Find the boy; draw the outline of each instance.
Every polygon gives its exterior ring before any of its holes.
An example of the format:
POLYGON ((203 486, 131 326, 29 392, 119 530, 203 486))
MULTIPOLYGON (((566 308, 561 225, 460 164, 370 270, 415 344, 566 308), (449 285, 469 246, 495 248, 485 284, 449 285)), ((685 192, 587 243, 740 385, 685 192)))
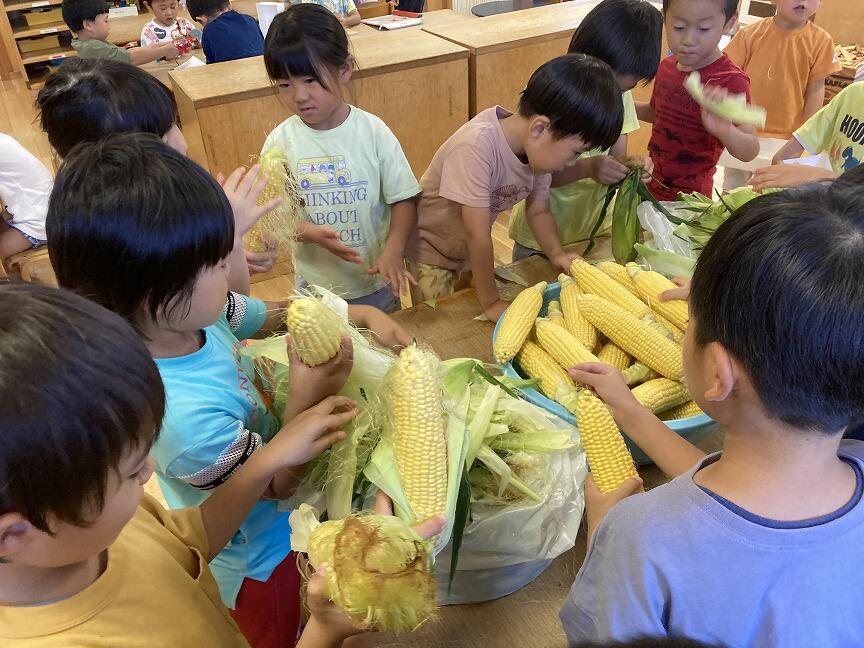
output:
POLYGON ((864 159, 864 82, 857 82, 849 85, 839 93, 824 107, 794 132, 793 136, 774 158, 772 166, 757 170, 750 183, 758 190, 770 187, 787 187, 823 179, 831 179, 860 165, 864 159), (806 151, 810 155, 827 154, 833 171, 808 166, 782 163, 796 158, 806 151))
POLYGON ((185 52, 199 45, 200 32, 191 21, 184 17, 178 15, 179 5, 178 0, 153 0, 149 2, 144 0, 144 4, 153 15, 153 19, 146 23, 142 29, 140 40, 142 46, 158 43, 172 42, 185 52))
POLYGON ((173 42, 168 42, 149 45, 143 47, 121 48, 107 41, 110 32, 109 15, 109 4, 104 0, 62 0, 62 19, 76 35, 71 44, 81 58, 103 58, 138 65, 142 65, 162 58, 175 59, 181 54, 173 42))
POLYGON ((498 106, 480 112, 440 147, 420 182, 422 193, 417 210, 416 224, 406 219, 393 219, 382 259, 390 255, 401 262, 406 241, 409 265, 419 285, 411 289, 414 303, 446 295, 467 286, 469 266, 481 306, 489 319, 495 322, 509 303, 501 300, 495 282, 491 226, 498 215, 526 197, 526 217, 545 255, 562 271, 567 271, 574 255, 563 252, 555 231, 554 218, 549 211, 548 192, 552 173, 573 165, 582 152, 596 147, 609 148, 619 136, 623 118, 621 95, 610 67, 603 62, 581 54, 571 54, 552 59, 534 71, 520 99, 516 115, 498 106))
POLYGON ((9 256, 46 244, 45 221, 49 197, 53 181, 52 175, 45 165, 10 136, 0 133, 0 264, 4 263, 9 256))
POLYGON ((811 21, 822 0, 775 0, 776 15, 758 21, 741 29, 724 50, 731 60, 750 77, 753 103, 767 108, 766 124, 760 135, 787 140, 797 128, 823 107, 826 77, 841 68, 834 57, 834 42, 830 35, 811 21))
POLYGON ((263 55, 264 39, 257 21, 250 16, 231 10, 229 0, 187 0, 187 8, 192 18, 203 26, 201 44, 208 64, 263 55))
POLYGON ((859 617, 864 601, 864 583, 856 566, 864 561, 864 443, 840 440, 847 426, 864 418, 864 282, 864 192, 859 186, 825 183, 766 195, 750 202, 718 229, 699 258, 691 285, 690 320, 683 347, 686 380, 696 403, 724 429, 723 451, 707 457, 670 431, 632 397, 618 372, 598 364, 576 367, 570 374, 597 390, 625 434, 656 441, 648 455, 662 460, 665 473, 679 476, 670 483, 612 505, 639 486, 635 478, 605 497, 591 483, 586 488, 589 542, 594 541, 560 614, 569 641, 627 639, 640 635, 681 636, 732 646, 864 646, 864 625, 859 617))
POLYGON ((691 72, 698 71, 703 84, 708 84, 708 94, 718 98, 725 93, 746 94, 749 102, 750 84, 748 78, 718 47, 721 36, 733 28, 737 19, 737 0, 663 0, 663 9, 667 38, 673 54, 660 62, 650 103, 637 103, 639 120, 654 123, 648 147, 654 166, 655 180, 648 186, 659 200, 674 200, 678 192, 712 194, 712 182, 718 160, 725 147, 732 156, 743 161, 750 161, 758 155, 759 145, 755 127, 745 125, 735 125, 701 108, 682 85, 691 72))
MULTIPOLYGON (((148 452, 157 435, 166 399, 156 366, 138 335, 118 316, 92 302, 62 290, 22 284, 0 286, 0 328, 5 342, 0 357, 0 390, 4 395, 0 424, 0 644, 12 646, 248 646, 222 603, 207 562, 226 544, 279 469, 301 464, 344 435, 335 428, 354 417, 353 402, 343 397, 331 397, 287 424, 266 447, 260 449, 200 507, 167 512, 142 489, 154 470, 148 452)), ((332 605, 326 605, 320 576, 310 581, 310 604, 314 617, 299 646, 338 646, 345 636, 356 633, 332 605)))
MULTIPOLYGON (((624 118, 621 135, 610 150, 594 149, 585 153, 568 169, 553 174, 549 196, 550 210, 554 217, 558 236, 562 246, 587 239, 601 214, 606 186, 620 181, 629 170, 622 162, 627 150, 627 134, 640 128, 630 90, 640 81, 647 82, 655 76, 660 58, 662 14, 645 0, 604 0, 588 13, 572 37, 568 51, 596 57, 611 66, 622 95, 624 118)), ((533 236, 525 218, 525 202, 520 202, 511 209, 509 235, 514 240, 513 261, 540 253, 540 246, 533 236)))

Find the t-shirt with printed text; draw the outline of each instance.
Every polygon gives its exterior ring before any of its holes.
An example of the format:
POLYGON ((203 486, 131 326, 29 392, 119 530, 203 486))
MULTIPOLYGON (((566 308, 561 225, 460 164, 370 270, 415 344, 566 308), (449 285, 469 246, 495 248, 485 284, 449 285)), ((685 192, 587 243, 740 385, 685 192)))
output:
MULTIPOLYGON (((655 111, 652 133, 648 147, 654 166, 654 179, 648 187, 659 200, 674 200, 679 192, 712 195, 712 184, 717 162, 724 149, 723 143, 705 130, 701 116, 701 108, 684 87, 684 81, 690 73, 677 69, 677 58, 673 55, 662 60, 655 79, 650 105, 655 111)), ((699 70, 702 84, 724 88, 731 94, 744 94, 750 102, 750 85, 747 75, 724 54, 714 62, 699 70)))
POLYGON ((454 270, 467 269, 469 260, 467 239, 462 220, 462 206, 489 209, 490 227, 499 214, 523 200, 548 200, 551 174, 536 175, 530 165, 520 160, 510 147, 499 121, 513 114, 499 106, 482 111, 460 128, 438 149, 420 182, 422 193, 418 206, 418 221, 407 246, 406 257, 413 261, 454 270))
POLYGON ((827 153, 834 171, 838 175, 856 167, 864 161, 864 82, 859 81, 851 84, 845 88, 795 132, 794 136, 810 154, 827 153))

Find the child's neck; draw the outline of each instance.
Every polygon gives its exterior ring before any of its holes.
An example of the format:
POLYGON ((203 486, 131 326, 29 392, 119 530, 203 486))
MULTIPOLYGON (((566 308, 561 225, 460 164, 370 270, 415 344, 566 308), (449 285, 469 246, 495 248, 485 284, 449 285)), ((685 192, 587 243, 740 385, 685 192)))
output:
POLYGON ((82 591, 94 582, 107 568, 107 551, 81 562, 60 567, 46 568, 23 565, 13 562, 0 565, 0 605, 13 606, 27 606, 48 604, 69 598, 82 591))
POLYGON ((527 120, 517 113, 498 120, 509 147, 516 156, 522 163, 527 164, 528 162, 525 152, 524 143, 525 137, 527 136, 528 124, 527 120))
POLYGON ((795 31, 803 28, 808 24, 809 19, 802 22, 792 21, 780 15, 779 13, 775 13, 772 19, 774 24, 775 25, 782 30, 789 31, 795 31))
POLYGON ((81 42, 95 40, 101 40, 89 35, 86 33, 82 32, 78 32, 76 35, 78 41, 81 42))
POLYGON ((766 419, 762 416, 751 416, 734 429, 726 428, 723 451, 720 459, 697 472, 693 480, 756 515, 775 520, 796 521, 818 517, 836 511, 849 501, 856 487, 855 471, 836 456, 841 436, 801 431, 766 419))
POLYGON ((199 350, 204 344, 204 335, 202 331, 176 331, 159 328, 148 317, 146 322, 140 322, 139 326, 150 354, 155 359, 161 359, 181 357, 189 355, 199 350))

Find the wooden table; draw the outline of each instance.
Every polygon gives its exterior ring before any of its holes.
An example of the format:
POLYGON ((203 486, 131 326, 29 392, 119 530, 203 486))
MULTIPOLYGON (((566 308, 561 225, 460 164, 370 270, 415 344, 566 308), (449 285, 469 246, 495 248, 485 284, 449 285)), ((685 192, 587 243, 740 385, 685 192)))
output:
POLYGON ((587 13, 597 4, 597 0, 576 0, 515 12, 491 16, 454 24, 436 25, 427 23, 421 26, 423 30, 467 48, 470 53, 469 106, 471 117, 486 108, 499 104, 514 111, 521 92, 535 69, 548 60, 566 53, 573 32, 587 13))
MULTIPOLYGON (((468 119, 468 52, 465 48, 431 35, 415 27, 386 32, 360 24, 348 32, 358 67, 345 97, 349 102, 382 118, 399 140, 416 176, 422 175, 438 147, 468 119)), ((229 173, 239 165, 248 164, 260 151, 267 134, 291 114, 277 98, 275 89, 266 74, 262 56, 170 73, 170 77, 177 99, 184 133, 189 143, 189 155, 213 173, 229 173)), ((449 11, 441 22, 458 21, 449 11)))
MULTIPOLYGON (((558 618, 558 612, 585 557, 586 539, 583 525, 574 548, 560 556, 531 584, 509 596, 485 603, 445 607, 440 610, 438 619, 422 626, 414 633, 400 637, 384 634, 373 636, 368 640, 371 645, 393 648, 436 648, 440 646, 451 648, 486 648, 502 646, 509 648, 546 648, 567 646, 558 618)), ((438 300, 434 310, 425 304, 393 314, 394 319, 428 343, 444 359, 455 357, 475 357, 492 363, 491 337, 493 326, 490 322, 480 322, 473 319, 482 310, 472 288, 438 300)), ((535 256, 507 266, 531 284, 541 281, 554 281, 558 272, 543 258, 535 256)), ((639 469, 647 489, 668 481, 654 465, 639 469)), ((706 453, 720 449, 720 434, 713 433, 698 444, 706 453)), ((510 297, 523 287, 507 283, 504 294, 510 297)), ((598 246, 597 258, 610 255, 608 244, 598 246)))

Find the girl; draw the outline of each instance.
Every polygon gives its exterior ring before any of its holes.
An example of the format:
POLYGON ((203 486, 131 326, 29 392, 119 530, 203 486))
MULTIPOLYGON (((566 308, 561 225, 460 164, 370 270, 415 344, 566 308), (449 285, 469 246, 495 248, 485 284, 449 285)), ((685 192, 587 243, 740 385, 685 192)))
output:
MULTIPOLYGON (((282 325, 285 303, 267 303, 232 292, 226 305, 228 258, 235 238, 232 209, 219 185, 199 166, 150 135, 113 135, 89 146, 75 148, 62 165, 51 196, 47 220, 49 252, 59 283, 121 314, 140 332, 155 360, 165 387, 167 404, 160 435, 152 451, 164 495, 171 508, 199 505, 213 488, 231 478, 236 469, 279 430, 277 419, 257 387, 251 362, 237 353, 242 339, 272 336, 282 325)), ((280 470, 232 539, 211 563, 223 600, 254 648, 294 645, 299 621, 299 577, 291 547, 288 512, 280 509, 277 501, 291 496, 303 468, 280 470)), ((285 422, 341 388, 351 368, 351 347, 346 337, 343 352, 329 362, 309 370, 301 361, 291 362, 290 391, 283 415, 285 422)), ((356 324, 373 330, 385 345, 408 344, 409 336, 383 313, 369 306, 346 306, 348 315, 356 324)))
POLYGON ((294 114, 272 131, 266 139, 262 153, 274 147, 282 151, 292 162, 291 172, 305 200, 305 218, 294 257, 298 284, 310 283, 334 288, 351 304, 369 304, 388 312, 399 309, 399 289, 411 276, 406 272, 401 250, 390 249, 387 239, 391 219, 413 219, 416 207, 413 199, 420 190, 397 139, 379 118, 343 101, 341 85, 349 83, 354 65, 344 28, 333 14, 317 4, 296 4, 276 16, 265 39, 264 60, 268 75, 278 89, 279 100, 294 114))

